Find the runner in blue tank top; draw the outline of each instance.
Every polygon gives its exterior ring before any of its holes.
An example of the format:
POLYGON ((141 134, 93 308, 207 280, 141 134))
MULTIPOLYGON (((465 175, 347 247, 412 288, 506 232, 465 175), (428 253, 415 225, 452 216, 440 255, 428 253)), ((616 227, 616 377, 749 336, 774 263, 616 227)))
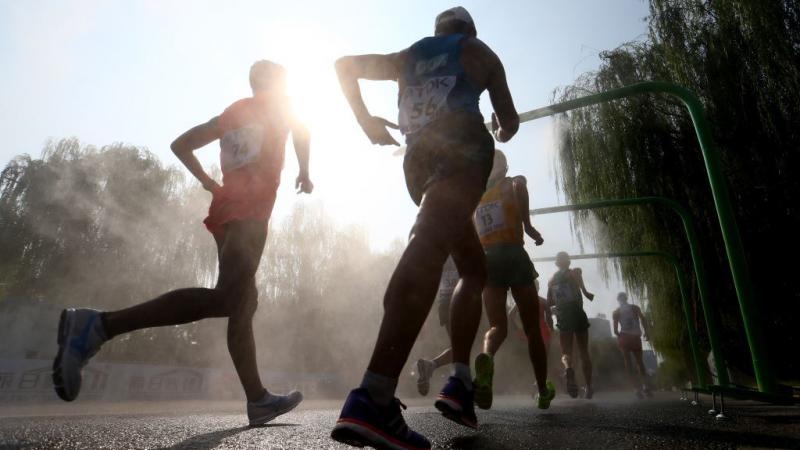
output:
POLYGON ((359 79, 396 81, 399 86, 399 127, 407 142, 404 166, 407 187, 412 198, 420 207, 407 247, 390 281, 384 300, 385 312, 374 351, 360 388, 353 390, 348 397, 332 434, 335 440, 356 446, 373 446, 381 448, 430 448, 426 438, 408 428, 401 413, 401 402, 394 397, 397 381, 434 300, 445 260, 451 255, 457 267, 460 279, 453 295, 450 309, 454 371, 434 405, 448 418, 471 428, 478 427, 473 404, 472 378, 469 366, 470 352, 481 316, 481 294, 486 278, 485 257, 472 220, 472 215, 485 189, 493 161, 494 143, 484 124, 478 105, 480 94, 487 89, 495 112, 492 119, 495 138, 502 143, 511 139, 518 129, 519 119, 509 91, 503 66, 496 54, 478 38, 473 20, 464 8, 456 7, 437 15, 435 36, 424 38, 401 52, 383 55, 345 56, 335 63, 342 89, 360 126, 373 144, 399 145, 386 128, 399 128, 387 120, 370 114, 363 101, 358 83, 359 79))

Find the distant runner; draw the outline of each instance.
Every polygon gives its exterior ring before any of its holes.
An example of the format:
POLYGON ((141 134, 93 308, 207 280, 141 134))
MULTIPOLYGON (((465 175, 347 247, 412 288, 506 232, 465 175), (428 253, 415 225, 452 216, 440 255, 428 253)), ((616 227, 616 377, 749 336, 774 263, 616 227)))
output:
POLYGON ((296 390, 285 396, 272 394, 265 389, 258 373, 252 323, 258 297, 255 276, 266 240, 268 221, 272 211, 283 165, 286 141, 291 132, 300 168, 296 183, 299 192, 309 193, 314 189, 308 173, 310 137, 307 129, 294 119, 285 91, 285 69, 270 61, 258 61, 250 68, 250 80, 253 96, 235 102, 220 115, 185 132, 172 143, 171 149, 186 167, 213 196, 205 224, 216 240, 219 257, 219 277, 215 288, 187 288, 171 291, 152 300, 123 310, 104 312, 84 308, 64 310, 61 315, 58 336, 59 350, 53 365, 53 380, 57 394, 65 401, 74 401, 81 389, 81 370, 105 342, 119 335, 140 329, 189 323, 207 318, 228 317, 227 336, 228 348, 247 397, 247 414, 251 425, 263 424, 291 410, 301 402, 303 396, 296 390), (223 182, 221 186, 206 173, 193 152, 216 140, 220 141, 223 182))
POLYGON ((628 295, 624 292, 620 292, 617 297, 620 306, 612 313, 614 333, 617 337, 619 346, 623 354, 626 371, 630 378, 637 397, 641 399, 646 396, 652 397, 652 392, 643 360, 642 339, 642 328, 644 328, 644 339, 648 340, 649 330, 649 325, 647 320, 639 307, 628 303, 628 295))
MULTIPOLYGON (((449 337, 451 337, 450 318, 450 309, 451 301, 454 291, 459 279, 458 271, 452 258, 448 258, 444 265, 437 295, 438 315, 440 325, 444 327, 449 337)), ((428 394, 430 387, 430 381, 436 369, 448 365, 452 362, 452 349, 449 347, 432 360, 420 359, 416 362, 418 377, 417 386, 420 394, 424 396, 428 394)))
POLYGON ((426 438, 408 428, 401 414, 401 403, 395 397, 397 381, 419 332, 433 303, 445 260, 451 254, 460 276, 451 304, 452 355, 454 371, 434 404, 446 417, 471 428, 478 427, 473 405, 472 379, 469 366, 470 352, 480 320, 481 310, 480 295, 486 279, 485 258, 471 217, 484 191, 492 165, 494 143, 484 124, 478 103, 481 93, 487 88, 497 117, 493 117, 494 136, 500 143, 510 140, 518 129, 519 121, 508 87, 503 66, 496 54, 478 38, 473 20, 464 8, 456 7, 441 13, 435 20, 435 36, 422 39, 407 49, 392 54, 349 56, 338 59, 336 67, 342 89, 360 125, 373 144, 398 145, 387 129, 396 127, 383 118, 371 116, 362 99, 358 79, 395 80, 399 85, 399 127, 406 138, 407 148, 403 165, 410 197, 420 206, 408 245, 390 281, 384 300, 385 313, 372 357, 360 387, 350 393, 332 434, 332 439, 356 446, 368 445, 384 448, 430 448, 426 438))
POLYGON ((587 316, 583 309, 583 304, 581 293, 589 300, 593 300, 594 295, 586 290, 580 268, 570 269, 570 256, 565 252, 559 252, 556 257, 556 265, 559 269, 549 281, 547 297, 548 304, 556 315, 562 355, 562 362, 565 368, 565 375, 568 394, 573 398, 578 397, 578 388, 573 367, 573 340, 576 340, 581 359, 583 373, 586 384, 584 391, 585 398, 592 399, 594 391, 592 385, 592 365, 588 349, 588 332, 589 324, 587 316))
POLYGON ((555 394, 554 385, 547 381, 547 356, 540 330, 538 297, 533 285, 538 275, 524 247, 523 231, 539 245, 543 244, 543 238, 530 222, 529 207, 529 197, 525 178, 521 176, 511 178, 507 176, 508 165, 505 156, 500 150, 496 150, 488 187, 475 212, 475 224, 487 258, 488 275, 487 284, 483 291, 483 300, 490 327, 485 336, 482 353, 476 357, 475 365, 476 375, 474 383, 476 405, 483 409, 489 409, 493 401, 492 384, 494 369, 494 357, 507 336, 508 326, 506 303, 506 293, 510 290, 518 308, 525 333, 528 339, 529 356, 534 369, 538 392, 537 400, 539 409, 547 409, 555 394))

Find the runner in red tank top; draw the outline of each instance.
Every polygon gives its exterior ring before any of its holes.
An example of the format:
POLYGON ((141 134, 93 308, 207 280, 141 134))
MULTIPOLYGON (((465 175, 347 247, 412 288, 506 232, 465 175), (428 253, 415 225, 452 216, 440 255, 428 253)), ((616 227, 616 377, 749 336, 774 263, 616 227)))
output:
POLYGON ((280 65, 260 60, 252 66, 249 77, 254 96, 237 101, 218 116, 185 132, 172 143, 171 150, 213 196, 206 224, 216 240, 219 256, 219 277, 215 289, 191 288, 174 290, 147 302, 120 311, 102 312, 83 308, 63 310, 59 326, 59 352, 54 364, 53 380, 56 391, 63 400, 72 401, 78 396, 81 383, 81 369, 106 341, 118 335, 145 328, 182 324, 213 317, 228 317, 227 332, 228 348, 247 397, 247 413, 251 425, 263 424, 292 409, 302 400, 302 395, 296 391, 284 396, 270 394, 263 386, 257 368, 252 320, 257 304, 256 272, 266 240, 268 220, 272 210, 283 164, 286 139, 291 132, 301 169, 295 184, 299 192, 310 193, 313 187, 308 175, 309 132, 293 118, 285 92, 285 71, 280 65), (221 186, 206 173, 193 152, 220 139, 223 182, 221 186))

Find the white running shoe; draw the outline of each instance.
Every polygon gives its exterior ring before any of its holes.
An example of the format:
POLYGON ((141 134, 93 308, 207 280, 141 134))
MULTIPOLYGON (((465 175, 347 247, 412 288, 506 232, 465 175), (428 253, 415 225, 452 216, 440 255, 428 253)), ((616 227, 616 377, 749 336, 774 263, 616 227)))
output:
POLYGON ((255 402, 247 402, 247 412, 250 426, 262 425, 294 409, 303 399, 302 394, 297 391, 293 391, 286 395, 277 395, 266 393, 262 399, 255 402))
POLYGON ((421 395, 426 396, 429 392, 430 386, 430 382, 435 370, 435 365, 433 361, 423 359, 419 359, 417 362, 418 379, 417 384, 418 390, 421 395))
POLYGON ((57 396, 66 401, 73 401, 79 395, 82 379, 81 370, 88 363, 89 359, 97 353, 102 345, 107 339, 99 311, 88 309, 64 309, 61 314, 59 323, 58 338, 59 351, 54 361, 52 378, 57 396))

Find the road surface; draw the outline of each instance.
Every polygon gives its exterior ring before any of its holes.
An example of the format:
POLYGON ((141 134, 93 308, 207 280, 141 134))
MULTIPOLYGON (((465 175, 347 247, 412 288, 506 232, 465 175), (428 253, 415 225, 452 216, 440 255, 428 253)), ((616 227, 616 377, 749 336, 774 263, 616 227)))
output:
MULTIPOLYGON (((475 432, 451 423, 440 416, 426 399, 414 400, 406 413, 410 425, 430 438, 435 448, 457 449, 676 448, 800 448, 800 408, 766 406, 753 403, 729 403, 731 421, 720 423, 707 415, 708 404, 696 408, 678 399, 678 393, 664 393, 654 400, 636 401, 628 394, 598 394, 594 401, 559 397, 548 411, 536 410, 530 398, 514 397, 496 399, 494 410, 479 412, 480 430, 475 432)), ((337 402, 306 401, 300 408, 265 427, 248 428, 241 403, 221 402, 196 402, 100 404, 79 401, 72 404, 56 404, 46 407, 0 405, 0 449, 127 449, 131 448, 188 449, 250 449, 334 449, 347 448, 328 439, 329 432, 338 414, 337 402)))

